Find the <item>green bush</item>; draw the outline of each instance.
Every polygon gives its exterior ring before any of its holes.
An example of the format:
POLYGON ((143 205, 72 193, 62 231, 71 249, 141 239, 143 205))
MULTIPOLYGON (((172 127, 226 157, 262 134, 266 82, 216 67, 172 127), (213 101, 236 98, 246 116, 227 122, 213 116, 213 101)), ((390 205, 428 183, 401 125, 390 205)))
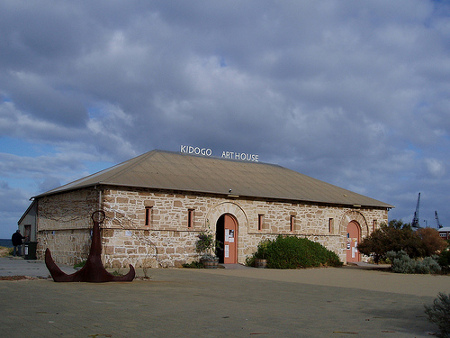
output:
POLYGON ((439 257, 438 262, 442 269, 444 273, 450 273, 450 250, 446 250, 441 253, 439 257))
POLYGON ((255 255, 251 255, 246 258, 246 262, 245 265, 248 266, 254 267, 255 265, 255 257, 256 259, 255 255))
POLYGON ((194 261, 190 263, 185 263, 181 265, 185 268, 204 268, 204 265, 200 262, 198 261, 194 261))
POLYGON ((121 273, 120 268, 116 270, 114 270, 111 274, 114 276, 119 276, 117 277, 123 276, 123 273, 121 273))
POLYGON ((392 262, 392 266, 391 267, 393 272, 399 273, 412 274, 415 272, 415 261, 410 258, 406 253, 405 251, 400 251, 398 252, 394 251, 390 251, 386 253, 386 258, 392 262))
POLYGON ((427 274, 436 274, 441 273, 442 269, 437 260, 437 256, 433 255, 434 256, 425 257, 416 261, 417 262, 416 269, 416 273, 427 274))
POLYGON ((78 268, 83 268, 86 263, 86 260, 82 260, 84 261, 81 261, 73 266, 75 269, 78 268))
POLYGON ((441 267, 437 261, 436 256, 430 257, 426 257, 422 259, 414 260, 416 259, 411 259, 405 251, 389 251, 386 255, 388 259, 392 262, 392 271, 397 273, 414 274, 435 274, 441 272, 441 267))
POLYGON ((256 258, 263 258, 267 259, 267 267, 279 269, 291 269, 312 267, 325 266, 342 266, 342 263, 336 254, 319 244, 304 238, 300 238, 293 236, 283 236, 279 235, 275 240, 267 240, 259 244, 257 250, 252 257, 247 258, 247 263, 251 263, 256 258))
POLYGON ((205 253, 205 254, 209 253, 212 249, 214 245, 214 238, 212 233, 210 232, 201 232, 197 237, 199 238, 198 239, 196 243, 196 251, 199 253, 205 253))
POLYGON ((266 259, 267 257, 268 251, 267 251, 269 246, 271 242, 270 240, 263 240, 265 241, 261 241, 258 245, 256 253, 254 258, 259 259, 266 259))
POLYGON ((428 316, 428 320, 438 325, 440 332, 437 336, 440 337, 450 337, 450 296, 443 293, 439 293, 437 298, 434 301, 432 306, 425 305, 425 312, 428 316))

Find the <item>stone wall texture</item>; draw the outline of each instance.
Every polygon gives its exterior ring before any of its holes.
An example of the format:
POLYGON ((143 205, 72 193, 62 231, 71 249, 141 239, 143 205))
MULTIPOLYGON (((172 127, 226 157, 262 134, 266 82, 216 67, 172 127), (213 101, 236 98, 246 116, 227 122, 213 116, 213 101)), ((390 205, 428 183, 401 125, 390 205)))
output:
POLYGON ((90 244, 91 213, 101 207, 106 213, 106 218, 102 226, 102 258, 106 267, 117 268, 127 267, 129 263, 137 267, 175 267, 198 259, 198 254, 194 251, 198 233, 208 230, 215 232, 218 219, 225 214, 231 214, 238 222, 237 241, 239 263, 245 263, 246 258, 252 254, 261 240, 275 238, 279 235, 293 235, 307 238, 323 245, 337 254, 342 261, 346 262, 347 224, 354 220, 361 226, 361 236, 365 237, 382 223, 387 221, 387 209, 361 209, 303 203, 245 199, 241 198, 227 198, 212 195, 154 191, 142 189, 111 188, 101 191, 90 189, 46 197, 39 200, 38 245, 38 253, 42 257, 46 247, 49 247, 56 262, 68 264, 73 264, 87 257, 90 244), (188 224, 188 210, 193 210, 192 224, 188 224))

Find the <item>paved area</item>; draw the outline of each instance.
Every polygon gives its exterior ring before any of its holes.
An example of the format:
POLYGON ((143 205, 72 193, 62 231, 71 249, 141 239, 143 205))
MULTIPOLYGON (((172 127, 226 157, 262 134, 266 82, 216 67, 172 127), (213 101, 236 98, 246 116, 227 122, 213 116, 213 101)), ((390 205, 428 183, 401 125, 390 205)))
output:
MULTIPOLYGON (((150 280, 139 279, 129 283, 56 283, 49 279, 0 281, 0 326, 4 337, 20 337, 24 336, 43 337, 61 336, 74 337, 121 337, 126 336, 169 337, 244 337, 256 335, 270 337, 339 337, 356 336, 365 337, 429 337, 436 329, 434 325, 428 322, 423 310, 423 304, 430 304, 439 292, 450 293, 450 276, 402 275, 356 267, 297 270, 278 270, 229 267, 225 269, 208 270, 202 269, 155 269, 149 271, 150 280)), ((30 263, 17 260, 17 264, 29 264, 24 267, 45 265, 41 262, 30 263)), ((4 259, 0 259, 0 275, 9 269, 3 269, 4 259)), ((137 270, 138 276, 143 276, 142 271, 137 270)))
MULTIPOLYGON (((40 278, 46 278, 49 276, 49 272, 45 265, 44 261, 34 260, 27 260, 21 257, 0 257, 0 276, 26 276, 40 278)), ((58 265, 64 272, 69 274, 77 271, 73 267, 62 265, 58 265)))

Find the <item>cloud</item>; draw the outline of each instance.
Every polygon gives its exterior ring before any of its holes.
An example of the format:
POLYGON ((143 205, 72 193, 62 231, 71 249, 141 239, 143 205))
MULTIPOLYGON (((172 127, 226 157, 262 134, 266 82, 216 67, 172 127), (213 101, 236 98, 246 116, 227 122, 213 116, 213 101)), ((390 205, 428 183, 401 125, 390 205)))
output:
MULTIPOLYGON (((395 205, 390 217, 400 218, 410 214, 417 193, 423 190, 423 197, 432 199, 439 210, 444 210, 445 191, 450 189, 448 178, 450 135, 450 102, 448 98, 450 73, 449 23, 450 7, 446 2, 406 0, 391 2, 342 2, 329 0, 318 2, 229 1, 223 2, 98 1, 63 3, 47 0, 38 4, 21 1, 1 1, 0 6, 0 44, 5 47, 0 56, 0 136, 32 145, 37 155, 19 153, 14 148, 2 150, 0 170, 4 179, 30 178, 29 192, 77 178, 106 163, 114 164, 155 148, 178 151, 180 144, 200 145, 218 151, 233 150, 258 153, 262 161, 276 163, 395 205)), ((446 210, 439 213, 444 224, 450 217, 446 210)))
POLYGON ((24 112, 28 112, 32 111, 33 116, 46 121, 51 121, 59 125, 66 125, 79 126, 83 124, 87 117, 86 111, 83 106, 70 92, 70 90, 58 89, 56 85, 49 83, 47 78, 24 72, 11 72, 5 80, 9 83, 9 91, 11 99, 17 103, 17 107, 24 112))
POLYGON ((19 219, 28 207, 31 202, 29 202, 29 198, 24 190, 11 187, 6 181, 0 180, 0 213, 2 216, 0 232, 0 238, 9 239, 13 233, 17 228, 17 223, 19 219))
POLYGON ((442 161, 435 159, 430 158, 425 160, 426 165, 429 172, 429 173, 435 177, 439 178, 443 177, 446 173, 446 170, 444 166, 442 161))
POLYGON ((24 199, 28 197, 22 193, 24 192, 10 187, 8 183, 4 181, 0 181, 0 210, 2 213, 11 212, 24 212, 23 208, 24 204, 24 199))

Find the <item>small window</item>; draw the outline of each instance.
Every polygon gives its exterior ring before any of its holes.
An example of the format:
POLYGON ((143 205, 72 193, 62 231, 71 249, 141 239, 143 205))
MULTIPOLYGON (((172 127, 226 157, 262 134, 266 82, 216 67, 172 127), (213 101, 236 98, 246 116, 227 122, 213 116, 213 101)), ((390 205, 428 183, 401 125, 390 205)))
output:
POLYGON ((264 221, 264 215, 262 214, 258 214, 258 229, 259 231, 263 229, 264 221))
POLYGON ((377 220, 373 220, 373 230, 374 232, 377 228, 377 220))
POLYGON ((329 233, 333 233, 334 231, 334 220, 333 218, 329 218, 329 233))
POLYGON ((151 225, 152 209, 152 207, 146 207, 145 210, 145 225, 147 226, 151 225))
POLYGON ((192 228, 194 223, 194 209, 188 209, 188 225, 187 223, 188 228, 192 228))
POLYGON ((291 232, 295 230, 295 215, 290 215, 290 230, 291 232))
POLYGON ((28 225, 24 225, 24 232, 25 242, 29 242, 30 241, 31 231, 31 226, 29 223, 28 225))

